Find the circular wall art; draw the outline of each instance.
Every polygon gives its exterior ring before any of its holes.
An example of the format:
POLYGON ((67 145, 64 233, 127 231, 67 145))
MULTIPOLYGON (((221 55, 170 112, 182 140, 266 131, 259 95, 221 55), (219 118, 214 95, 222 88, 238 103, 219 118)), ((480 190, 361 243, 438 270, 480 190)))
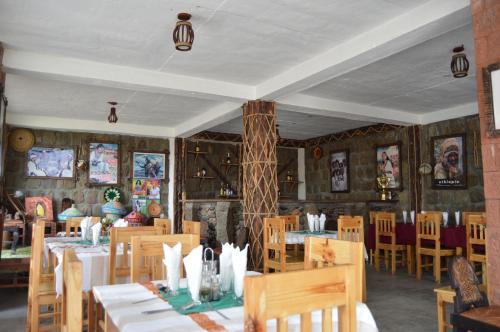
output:
POLYGON ((10 133, 9 138, 9 144, 12 149, 17 152, 26 152, 34 146, 35 142, 35 137, 32 131, 24 128, 16 128, 10 133))
POLYGON ((115 201, 119 202, 121 198, 121 195, 119 189, 115 187, 110 187, 104 191, 104 198, 106 201, 107 202, 115 201))

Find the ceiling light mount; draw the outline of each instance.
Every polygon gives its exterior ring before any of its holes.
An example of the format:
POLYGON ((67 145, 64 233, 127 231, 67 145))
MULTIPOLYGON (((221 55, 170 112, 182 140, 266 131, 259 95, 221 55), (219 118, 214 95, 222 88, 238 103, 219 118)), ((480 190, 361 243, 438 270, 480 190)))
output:
POLYGON ((179 51, 190 51, 194 40, 194 31, 192 25, 189 21, 192 15, 188 13, 179 13, 177 17, 179 21, 177 21, 176 25, 173 32, 173 40, 175 44, 175 48, 179 51))
POLYGON ((110 113, 108 117, 108 122, 111 123, 116 123, 118 120, 118 118, 116 114, 116 108, 115 106, 119 103, 111 101, 107 103, 111 105, 110 112, 110 113))
POLYGON ((468 74, 469 66, 469 62, 464 52, 464 46, 462 45, 458 46, 453 49, 454 54, 453 54, 451 63, 450 67, 454 77, 457 78, 462 78, 467 76, 468 74))

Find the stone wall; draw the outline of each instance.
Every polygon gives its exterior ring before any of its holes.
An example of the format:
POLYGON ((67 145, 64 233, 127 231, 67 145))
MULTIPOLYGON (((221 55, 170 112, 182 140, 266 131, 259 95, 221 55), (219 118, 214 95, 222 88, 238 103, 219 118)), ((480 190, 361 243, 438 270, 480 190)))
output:
MULTIPOLYGON (((26 157, 26 153, 19 153, 7 148, 5 176, 7 192, 13 192, 17 190, 23 191, 26 196, 49 196, 53 198, 53 208, 56 215, 60 210, 61 200, 66 197, 73 199, 80 210, 86 215, 101 216, 101 206, 105 203, 103 193, 109 187, 87 187, 87 172, 80 172, 77 180, 28 179, 24 176, 26 157)), ((119 187, 122 193, 122 203, 131 210, 131 197, 132 179, 130 179, 131 161, 130 151, 138 150, 157 151, 168 151, 169 143, 168 139, 86 133, 40 130, 33 130, 36 140, 35 145, 46 146, 82 147, 82 155, 80 159, 88 160, 88 150, 87 143, 91 141, 98 142, 116 142, 120 144, 120 156, 121 160, 120 179, 121 183, 119 187)), ((166 162, 166 179, 161 182, 161 199, 162 213, 167 214, 168 182, 168 156, 166 162)))

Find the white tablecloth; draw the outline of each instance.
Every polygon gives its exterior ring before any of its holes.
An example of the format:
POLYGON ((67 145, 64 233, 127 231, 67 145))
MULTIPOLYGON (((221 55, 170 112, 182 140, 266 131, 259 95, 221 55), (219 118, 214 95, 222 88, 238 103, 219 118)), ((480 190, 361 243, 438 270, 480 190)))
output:
POLYGON ((63 277, 62 264, 64 249, 69 248, 74 249, 77 256, 82 263, 82 269, 83 273, 82 280, 82 290, 87 292, 91 290, 93 286, 107 285, 108 281, 109 244, 95 246, 76 243, 75 242, 81 241, 81 238, 75 237, 68 237, 66 238, 56 237, 45 239, 45 254, 47 258, 50 251, 57 259, 57 265, 54 269, 56 287, 56 292, 59 296, 62 292, 63 277))
MULTIPOLYGON (((181 332, 194 331, 206 331, 194 322, 190 317, 171 311, 148 315, 142 314, 143 311, 171 308, 168 303, 159 298, 138 304, 132 304, 133 302, 151 298, 155 296, 142 285, 134 283, 130 284, 111 285, 94 287, 93 292, 97 302, 102 304, 107 314, 119 331, 126 332, 137 332, 177 331, 181 332)), ((227 331, 244 331, 243 306, 219 310, 231 320, 225 319, 215 312, 204 312, 207 316, 218 324, 223 325, 227 331)), ((357 310, 358 332, 378 332, 377 327, 369 308, 363 303, 357 303, 357 310)), ((289 331, 300 331, 300 315, 289 316, 289 331)), ((321 311, 315 311, 312 316, 313 326, 313 331, 321 331, 321 311)), ((338 320, 337 309, 332 309, 334 325, 334 331, 338 331, 338 320)), ((269 320, 268 325, 269 331, 276 330, 275 320, 269 320)), ((180 287, 186 287, 186 280, 181 280, 180 287)))
POLYGON ((312 237, 310 236, 325 238, 337 239, 337 232, 335 231, 321 232, 303 232, 301 231, 297 232, 291 231, 293 232, 286 232, 285 235, 285 240, 286 244, 304 244, 305 240, 305 237, 312 237))

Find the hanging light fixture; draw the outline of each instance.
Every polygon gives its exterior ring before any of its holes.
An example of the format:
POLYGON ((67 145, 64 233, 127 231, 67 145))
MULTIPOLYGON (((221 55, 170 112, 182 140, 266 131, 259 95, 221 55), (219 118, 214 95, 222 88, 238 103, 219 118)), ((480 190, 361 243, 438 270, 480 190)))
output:
POLYGON ((175 44, 176 49, 180 51, 189 51, 191 50, 194 38, 194 31, 191 22, 188 22, 191 17, 190 13, 179 13, 178 16, 179 21, 177 21, 176 25, 173 32, 173 40, 175 44))
POLYGON ((453 50, 454 53, 452 57, 451 66, 451 70, 455 78, 459 78, 466 77, 468 74, 469 66, 469 62, 466 57, 465 53, 463 53, 464 49, 463 45, 456 47, 453 50))
POLYGON ((116 123, 118 120, 118 118, 116 114, 116 108, 117 102, 109 102, 107 103, 111 105, 110 112, 108 118, 108 122, 111 123, 116 123))

